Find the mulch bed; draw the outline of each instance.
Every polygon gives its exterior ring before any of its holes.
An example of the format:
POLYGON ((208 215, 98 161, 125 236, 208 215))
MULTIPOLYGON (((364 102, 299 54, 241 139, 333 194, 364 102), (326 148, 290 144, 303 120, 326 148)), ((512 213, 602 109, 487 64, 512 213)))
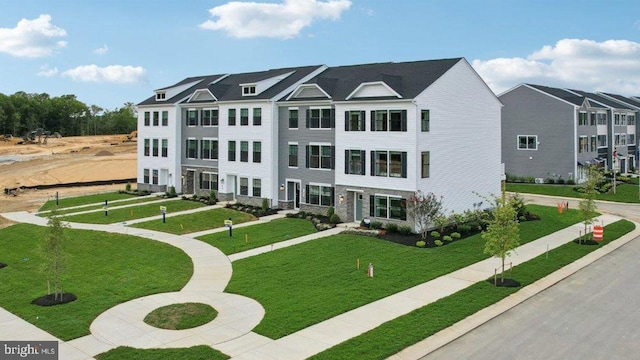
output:
POLYGON ((55 294, 51 294, 43 296, 33 300, 31 303, 40 306, 51 306, 63 304, 72 302, 76 300, 77 296, 71 293, 62 293, 60 300, 60 295, 56 301, 55 294))
POLYGON ((489 283, 498 287, 519 287, 521 286, 520 282, 517 281, 512 279, 506 278, 505 278, 503 282, 499 277, 497 280, 497 284, 496 281, 495 283, 493 278, 487 280, 489 283))
POLYGON ((8 265, 4 263, 0 263, 0 269, 5 267, 8 265))

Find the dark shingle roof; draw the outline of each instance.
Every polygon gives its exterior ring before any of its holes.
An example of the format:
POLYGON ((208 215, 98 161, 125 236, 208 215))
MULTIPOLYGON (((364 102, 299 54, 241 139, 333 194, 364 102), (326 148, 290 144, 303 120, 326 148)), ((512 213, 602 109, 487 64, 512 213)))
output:
POLYGON ((197 90, 202 89, 206 89, 210 83, 222 77, 223 75, 217 74, 219 75, 213 75, 190 77, 183 80, 171 86, 165 87, 157 90, 165 90, 180 86, 194 82, 199 82, 188 88, 176 95, 170 98, 163 101, 157 101, 155 94, 137 105, 149 105, 170 104, 174 104, 182 100, 186 97, 190 95, 197 90))
POLYGON ((296 67, 288 68, 274 69, 258 72, 234 74, 230 75, 219 82, 208 87, 213 94, 220 101, 248 100, 259 99, 270 99, 318 69, 320 65, 314 66, 296 67), (256 96, 243 96, 241 84, 250 84, 288 73, 293 73, 256 96))
POLYGON ((635 99, 631 97, 626 97, 621 95, 608 93, 602 93, 605 95, 609 97, 613 98, 617 100, 640 108, 640 99, 635 99))
POLYGON ((566 101, 577 106, 581 106, 584 101, 583 97, 572 93, 563 89, 532 84, 526 84, 527 86, 531 87, 548 94, 566 101))
POLYGON ((361 83, 383 81, 405 99, 414 98, 427 88, 463 58, 394 63, 393 62, 331 67, 304 84, 316 84, 329 94, 336 101, 345 100, 361 83))
POLYGON ((616 101, 613 101, 600 95, 588 92, 577 90, 570 89, 570 91, 577 93, 586 98, 616 109, 624 109, 633 110, 627 105, 622 104, 616 101))

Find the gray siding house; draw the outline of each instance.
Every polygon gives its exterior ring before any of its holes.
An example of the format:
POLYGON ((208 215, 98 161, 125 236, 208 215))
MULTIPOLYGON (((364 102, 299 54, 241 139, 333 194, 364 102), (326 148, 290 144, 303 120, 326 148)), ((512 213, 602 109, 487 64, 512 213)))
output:
POLYGON ((587 166, 597 165, 609 170, 614 169, 623 173, 633 171, 637 165, 637 119, 640 108, 621 102, 622 96, 591 93, 578 90, 563 89, 531 84, 522 84, 501 94, 499 98, 504 105, 502 112, 502 160, 505 165, 505 171, 508 176, 534 178, 537 183, 551 178, 555 181, 560 179, 581 182, 585 179, 587 166))

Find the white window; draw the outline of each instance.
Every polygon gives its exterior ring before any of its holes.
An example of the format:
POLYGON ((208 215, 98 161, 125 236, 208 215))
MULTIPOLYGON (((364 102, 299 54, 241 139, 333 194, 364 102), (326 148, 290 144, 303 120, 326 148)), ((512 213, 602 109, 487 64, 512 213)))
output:
POLYGON ((306 187, 306 191, 307 203, 315 205, 330 206, 334 205, 333 196, 334 190, 331 186, 322 184, 308 184, 306 187))
POLYGON ((307 128, 314 129, 328 129, 332 128, 333 118, 333 113, 332 109, 328 108, 314 108, 307 110, 307 128))
POLYGON ((521 150, 537 150, 538 141, 537 140, 537 135, 519 135, 517 136, 518 142, 518 149, 521 150))
POLYGON ((307 146, 307 168, 316 169, 333 169, 333 159, 334 147, 330 145, 318 145, 312 144, 307 146))
POLYGON ((636 122, 635 115, 627 115, 627 125, 636 125, 636 122))
POLYGON ((190 126, 197 126, 198 124, 198 119, 199 111, 196 109, 189 109, 187 112, 187 125, 190 126))
POLYGON ((597 139, 598 147, 600 148, 607 147, 607 136, 605 135, 597 135, 597 139))
POLYGON ((200 188, 206 190, 217 190, 218 188, 218 174, 216 173, 206 172, 202 172, 200 178, 200 188))
POLYGON ((578 125, 587 125, 588 118, 588 114, 585 112, 580 112, 579 115, 578 121, 578 125))
POLYGON ((156 100, 166 100, 166 92, 157 92, 156 95, 156 100))
POLYGON ((252 194, 255 197, 261 197, 261 179, 253 179, 252 194))
POLYGON ((636 134, 631 133, 627 134, 627 141, 628 145, 632 146, 635 145, 635 135, 636 134))
POLYGON ((597 124, 600 125, 607 125, 607 114, 605 113, 598 113, 597 116, 597 124))
POLYGON ((298 166, 298 144, 296 143, 289 143, 288 146, 289 151, 288 154, 288 166, 293 168, 297 168, 298 166))
POLYGON ((376 195, 370 195, 370 216, 380 218, 402 220, 406 220, 406 200, 399 197, 387 195, 376 195))
POLYGON ((626 146, 627 144, 627 134, 620 134, 620 145, 622 146, 626 146))
POLYGON ((391 151, 371 151, 372 170, 371 175, 373 176, 407 178, 407 152, 391 151))
POLYGON ((198 149, 198 141, 194 138, 189 138, 191 139, 187 139, 186 143, 187 151, 187 158, 190 159, 197 159, 198 149))
POLYGON ((243 85, 242 88, 242 92, 243 96, 248 96, 255 95, 256 93, 256 86, 254 85, 243 85))
POLYGON ((588 151, 588 137, 586 136, 580 136, 579 139, 579 153, 589 152, 588 151))
POLYGON ((204 138, 200 142, 201 158, 207 160, 218 160, 218 139, 204 138))
POLYGON ((201 125, 204 126, 218 126, 218 109, 204 109, 203 111, 202 109, 201 120, 201 125))
POLYGON ((614 145, 616 146, 620 145, 621 138, 620 134, 614 134, 614 145))

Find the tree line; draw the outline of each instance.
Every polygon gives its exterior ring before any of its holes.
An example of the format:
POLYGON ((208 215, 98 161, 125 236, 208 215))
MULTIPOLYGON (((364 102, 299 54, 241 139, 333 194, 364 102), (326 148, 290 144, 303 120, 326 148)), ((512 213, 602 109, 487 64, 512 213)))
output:
POLYGON ((10 134, 14 136, 23 136, 31 131, 41 128, 46 131, 57 132, 64 136, 100 135, 129 133, 137 128, 137 116, 135 106, 129 102, 125 103, 122 107, 111 110, 106 110, 96 105, 88 105, 78 100, 75 95, 64 95, 56 97, 51 97, 46 93, 36 94, 19 91, 11 95, 0 94, 0 128, 4 134, 10 134))

